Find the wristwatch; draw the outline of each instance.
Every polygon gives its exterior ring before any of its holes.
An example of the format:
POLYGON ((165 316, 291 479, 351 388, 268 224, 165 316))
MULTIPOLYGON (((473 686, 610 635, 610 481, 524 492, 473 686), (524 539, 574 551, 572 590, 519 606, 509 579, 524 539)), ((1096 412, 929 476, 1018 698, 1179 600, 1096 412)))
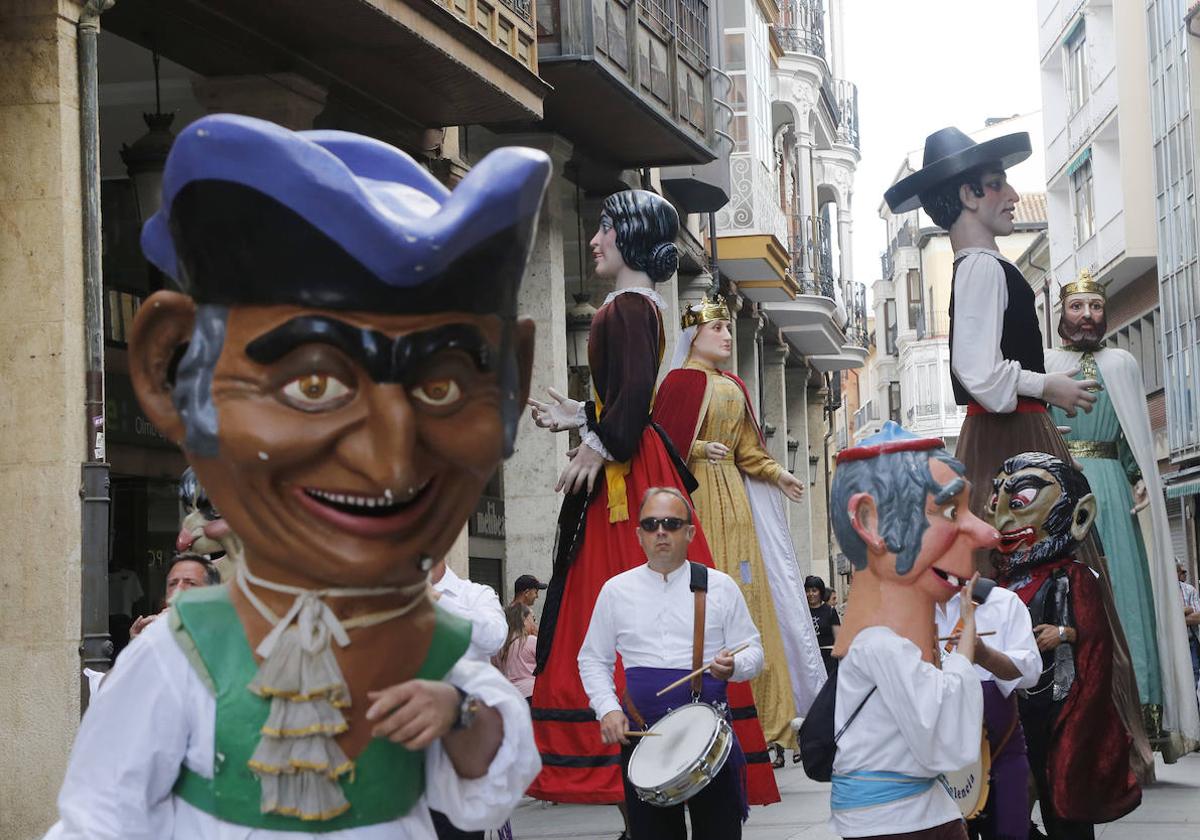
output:
POLYGON ((1066 642, 1065 626, 1059 625, 1058 628, 1058 637, 1060 642, 1066 642))
POLYGON ((457 716, 451 728, 453 732, 467 729, 471 726, 482 703, 479 697, 469 694, 459 687, 454 686, 459 696, 459 703, 457 716))

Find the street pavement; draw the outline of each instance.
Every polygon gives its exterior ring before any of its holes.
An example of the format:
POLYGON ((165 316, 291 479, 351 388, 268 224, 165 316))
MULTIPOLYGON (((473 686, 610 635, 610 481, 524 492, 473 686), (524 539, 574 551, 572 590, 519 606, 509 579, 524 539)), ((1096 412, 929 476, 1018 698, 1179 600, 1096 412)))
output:
MULTIPOLYGON (((1141 806, 1121 821, 1096 827, 1097 840, 1200 840, 1200 753, 1192 753, 1172 765, 1157 764, 1157 781, 1145 789, 1141 806)), ((763 808, 753 808, 743 834, 744 840, 833 840, 837 836, 827 827, 829 786, 808 780, 799 766, 789 766, 775 772, 782 796, 782 803, 763 808)), ((512 818, 514 840, 616 840, 622 829, 621 817, 614 806, 551 805, 527 799, 518 808, 512 818)))

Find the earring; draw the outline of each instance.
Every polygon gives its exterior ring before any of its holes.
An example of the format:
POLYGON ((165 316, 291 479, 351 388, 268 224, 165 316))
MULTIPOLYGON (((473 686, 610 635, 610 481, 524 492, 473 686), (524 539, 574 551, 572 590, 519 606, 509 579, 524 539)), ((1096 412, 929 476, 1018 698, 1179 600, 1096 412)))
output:
POLYGON ((418 560, 418 568, 423 572, 429 572, 433 564, 433 558, 427 554, 421 554, 418 560))

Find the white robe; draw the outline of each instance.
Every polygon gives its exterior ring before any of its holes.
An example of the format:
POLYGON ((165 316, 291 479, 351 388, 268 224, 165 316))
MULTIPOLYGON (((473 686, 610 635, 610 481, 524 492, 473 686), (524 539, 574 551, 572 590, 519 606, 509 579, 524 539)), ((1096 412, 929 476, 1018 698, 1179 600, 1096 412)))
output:
MULTIPOLYGON (((1141 371, 1135 358, 1124 349, 1106 348, 1093 354, 1123 433, 1146 484, 1153 532, 1145 539, 1151 583, 1156 606, 1155 619, 1164 701, 1163 729, 1194 742, 1200 741, 1200 713, 1197 709, 1186 630, 1181 610, 1177 609, 1177 582, 1174 560, 1170 553, 1171 541, 1163 489, 1156 458, 1141 371)), ((1044 350, 1046 373, 1064 373, 1079 367, 1082 353, 1061 349, 1044 350)), ((1194 745, 1177 745, 1185 751, 1194 745)))

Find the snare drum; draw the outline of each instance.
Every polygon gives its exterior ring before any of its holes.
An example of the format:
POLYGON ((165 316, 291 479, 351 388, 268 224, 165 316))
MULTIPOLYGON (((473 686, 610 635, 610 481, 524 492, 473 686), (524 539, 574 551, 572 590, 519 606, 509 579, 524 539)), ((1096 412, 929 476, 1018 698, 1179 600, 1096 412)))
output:
POLYGON ((990 746, 985 732, 983 736, 979 758, 971 765, 958 771, 942 774, 942 779, 947 791, 954 800, 964 819, 970 820, 978 816, 987 803, 990 785, 990 746))
POLYGON ((642 801, 661 807, 670 807, 688 800, 713 780, 723 767, 732 749, 734 737, 730 725, 713 706, 696 702, 673 709, 648 730, 660 737, 642 737, 632 753, 627 770, 628 779, 642 801))

